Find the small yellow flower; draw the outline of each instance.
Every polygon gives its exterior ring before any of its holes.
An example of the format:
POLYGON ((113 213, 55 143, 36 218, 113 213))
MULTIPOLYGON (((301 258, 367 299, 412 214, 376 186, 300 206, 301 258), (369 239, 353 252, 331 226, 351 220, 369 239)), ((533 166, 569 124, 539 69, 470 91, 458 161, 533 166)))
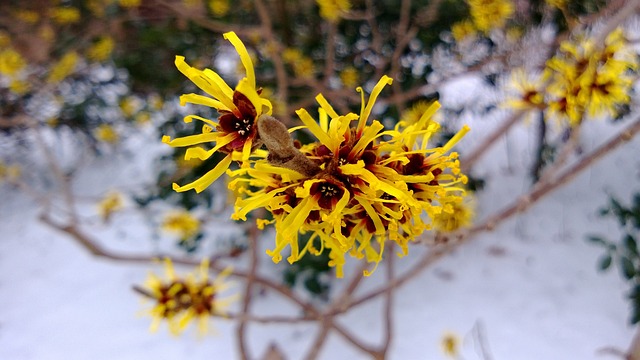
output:
POLYGON ((504 27, 507 21, 512 15, 515 9, 511 0, 467 0, 470 7, 470 12, 474 23, 477 29, 488 34, 491 29, 504 27))
POLYGON ((557 8, 562 9, 566 7, 566 1, 568 0, 545 0, 545 2, 549 5, 557 8))
POLYGON ((9 86, 9 90, 13 93, 17 95, 23 95, 27 93, 31 88, 31 84, 29 82, 22 80, 14 79, 10 82, 9 86))
POLYGON ((122 112, 125 117, 130 118, 140 110, 144 105, 142 100, 136 96, 132 95, 126 97, 120 101, 120 108, 122 112))
POLYGON ((38 13, 31 10, 21 9, 17 11, 16 10, 15 17, 18 19, 24 22, 32 25, 38 22, 38 21, 40 17, 38 13))
POLYGON ((457 358, 459 354, 460 341, 459 337, 455 334, 451 333, 445 333, 441 340, 441 347, 444 354, 449 357, 453 358, 457 358))
POLYGON ((150 113, 146 111, 144 111, 137 113, 135 116, 134 121, 139 124, 145 124, 150 122, 151 120, 151 115, 150 113))
POLYGON ((451 29, 452 35, 457 42, 461 42, 465 39, 476 35, 478 31, 476 27, 472 21, 467 20, 463 20, 454 24, 451 29))
POLYGON ((510 94, 505 104, 510 107, 516 109, 542 109, 545 107, 544 98, 544 92, 542 79, 538 76, 533 76, 527 73, 525 69, 519 68, 513 71, 511 75, 511 81, 508 87, 509 87, 513 94, 510 94))
POLYGON ((453 201, 444 205, 442 211, 434 217, 433 224, 433 229, 446 233, 453 232, 471 225, 475 214, 474 209, 474 203, 470 196, 463 198, 457 198, 453 201))
POLYGON ((99 140, 110 144, 114 144, 118 142, 120 137, 111 124, 101 124, 96 128, 94 132, 94 136, 99 140))
POLYGON ((108 36, 103 36, 90 47, 87 50, 87 58, 93 61, 99 62, 107 59, 110 57, 114 47, 114 41, 112 37, 108 36))
POLYGON ((340 19, 342 15, 350 10, 351 5, 349 0, 315 0, 319 7, 321 17, 331 22, 336 22, 340 19))
POLYGON ((55 23, 62 25, 77 23, 80 19, 80 12, 78 8, 72 7, 55 7, 50 12, 50 16, 55 23))
POLYGON ((0 30, 0 47, 8 47, 11 43, 11 37, 6 31, 0 30))
POLYGON ((403 113, 401 117, 401 121, 402 121, 409 125, 416 124, 422 118, 423 114, 429 110, 433 105, 434 101, 420 100, 412 104, 410 108, 403 113))
POLYGON ((8 76, 12 76, 17 74, 20 71, 26 66, 26 62, 20 53, 11 48, 0 50, 0 74, 8 76))
POLYGON ((172 263, 169 259, 165 259, 165 278, 161 278, 151 273, 142 288, 135 288, 148 299, 154 301, 154 305, 148 312, 153 319, 150 329, 154 332, 158 329, 161 322, 166 320, 170 332, 174 335, 180 335, 193 321, 197 322, 198 334, 203 335, 207 333, 210 320, 216 316, 225 316, 227 307, 238 299, 237 295, 227 296, 221 299, 220 295, 231 286, 225 280, 231 271, 230 267, 218 275, 212 282, 209 278, 209 261, 205 258, 195 274, 190 273, 185 276, 177 276, 172 263))
POLYGON ((58 83, 62 81, 67 77, 74 72, 77 64, 79 60, 79 57, 77 53, 73 51, 65 53, 59 61, 52 66, 49 72, 47 79, 47 83, 58 83))
POLYGON ((152 94, 148 96, 147 101, 147 106, 152 110, 156 111, 161 110, 164 105, 164 102, 161 96, 157 94, 152 94))
POLYGON ((352 66, 348 66, 339 74, 342 83, 345 88, 355 88, 359 82, 359 75, 357 70, 352 66))
POLYGON ((230 7, 229 2, 229 0, 209 0, 208 4, 209 8, 214 16, 219 17, 225 16, 229 11, 230 7))
POLYGON ((124 8, 132 8, 139 7, 141 4, 141 0, 118 0, 119 5, 124 8))
POLYGON ((195 217, 190 213, 186 211, 175 211, 166 215, 161 226, 164 231, 175 234, 179 237, 181 241, 186 241, 194 237, 200 233, 201 224, 200 220, 195 217))
POLYGON ((113 213, 117 212, 123 208, 124 202, 123 195, 118 192, 113 191, 106 194, 102 200, 98 204, 98 212, 100 216, 105 223, 109 221, 113 213))
POLYGON ((0 161, 0 181, 5 180, 9 182, 13 182, 17 180, 21 175, 21 167, 18 165, 8 165, 0 161))

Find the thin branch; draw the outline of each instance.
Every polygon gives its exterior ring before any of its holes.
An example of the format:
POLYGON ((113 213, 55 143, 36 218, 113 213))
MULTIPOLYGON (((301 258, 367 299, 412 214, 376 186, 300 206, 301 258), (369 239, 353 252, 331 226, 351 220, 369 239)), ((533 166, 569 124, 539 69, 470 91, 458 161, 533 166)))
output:
POLYGON ((491 147, 502 136, 515 124, 520 120, 526 111, 522 110, 514 112, 490 135, 482 139, 482 141, 471 154, 462 158, 461 163, 462 172, 468 172, 471 168, 491 147))
MULTIPOLYGON (((256 275, 257 267, 259 263, 257 239, 259 235, 257 225, 253 224, 248 235, 248 242, 250 257, 250 267, 245 286, 242 307, 242 313, 245 317, 249 314, 251 299, 252 301, 252 291, 254 284, 256 275)), ((247 321, 244 319, 240 319, 236 331, 238 348, 242 359, 250 359, 246 342, 246 329, 247 321)))
MULTIPOLYGON (((389 289, 385 292, 384 319, 384 339, 381 354, 385 357, 390 347, 393 337, 393 309, 394 305, 393 296, 393 289, 389 289)), ((394 258, 395 260, 394 251, 394 243, 392 242, 389 247, 387 259, 386 278, 387 283, 391 282, 395 277, 394 258)))

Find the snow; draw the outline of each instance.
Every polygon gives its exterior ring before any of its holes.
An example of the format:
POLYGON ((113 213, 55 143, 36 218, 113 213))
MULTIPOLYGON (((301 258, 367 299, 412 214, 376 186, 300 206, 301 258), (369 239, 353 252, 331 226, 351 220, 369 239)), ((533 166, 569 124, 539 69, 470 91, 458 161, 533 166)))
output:
MULTIPOLYGON (((444 334, 450 331, 462 338, 461 359, 482 359, 477 338, 479 328, 493 359, 552 360, 605 358, 597 351, 605 347, 628 348, 635 330, 628 325, 629 305, 624 297, 627 287, 617 272, 598 273, 596 263, 603 250, 584 241, 587 234, 603 234, 614 240, 620 235, 614 222, 597 216, 597 209, 605 205, 609 193, 624 199, 639 189, 629 186, 640 170, 640 142, 638 138, 612 153, 566 186, 546 197, 522 215, 508 220, 491 233, 484 233, 441 260, 395 293, 393 340, 389 359, 446 359, 439 345, 444 334)), ((95 258, 69 238, 38 221, 38 207, 6 184, 0 186, 0 317, 0 359, 95 359, 237 359, 234 322, 218 319, 213 323, 217 333, 199 339, 193 331, 174 338, 163 327, 156 333, 149 333, 150 318, 140 315, 146 307, 130 287, 143 282, 150 270, 161 272, 161 266, 120 263, 95 258)), ((480 219, 492 213, 529 188, 528 172, 535 136, 532 123, 519 124, 484 157, 476 173, 487 180, 488 187, 477 200, 480 219)), ((141 187, 152 178, 152 159, 162 146, 143 152, 141 145, 159 142, 149 130, 127 139, 128 155, 93 159, 74 181, 74 190, 85 198, 93 198, 120 186, 141 187)), ((306 353, 319 328, 313 323, 289 325, 250 324, 247 336, 253 358, 261 357, 273 342, 291 359, 299 359, 306 353)), ((171 242, 167 239, 151 240, 152 232, 140 216, 130 211, 115 217, 112 228, 96 224, 83 229, 114 250, 149 253, 171 242)), ((377 345, 383 337, 382 300, 374 300, 338 317, 338 322, 367 344, 377 345)), ((252 313, 262 315, 298 315, 300 310, 278 295, 268 291, 254 296, 252 313)), ((596 121, 586 124, 580 141, 586 153, 609 139, 622 125, 596 121)), ((364 355, 333 333, 321 353, 321 359, 366 359, 364 355)), ((471 123, 473 130, 461 147, 468 150, 498 123, 496 119, 471 123)), ((399 272, 410 267, 425 250, 419 246, 412 246, 408 257, 394 261, 399 272)), ((373 276, 364 280, 359 295, 385 283, 383 264, 373 276)), ((286 264, 274 265, 265 254, 261 259, 261 273, 276 278, 286 264)), ((95 202, 85 201, 78 204, 84 217, 95 216, 95 202)), ((339 294, 346 280, 334 281, 334 294, 339 294)), ((345 274, 356 269, 353 263, 347 264, 345 274)))

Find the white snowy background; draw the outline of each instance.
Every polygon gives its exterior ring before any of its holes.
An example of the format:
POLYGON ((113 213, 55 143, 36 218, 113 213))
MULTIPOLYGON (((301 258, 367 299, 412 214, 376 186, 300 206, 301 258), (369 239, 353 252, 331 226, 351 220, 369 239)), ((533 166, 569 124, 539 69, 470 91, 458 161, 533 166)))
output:
MULTIPOLYGON (((586 234, 601 234, 616 241, 620 235, 614 219, 599 218, 597 210, 607 204, 609 193, 625 200, 640 189, 640 139, 636 138, 521 215, 504 222, 494 232, 481 234, 395 292, 394 336, 389 359, 447 359, 440 346, 443 335, 452 332, 462 339, 460 359, 481 359, 477 335, 480 330, 493 360, 527 360, 606 359, 612 357, 598 353, 601 348, 614 347, 627 350, 635 330, 628 323, 630 306, 624 296, 628 289, 617 271, 597 272, 597 261, 604 250, 585 241, 586 234)), ((9 185, 0 185, 0 360, 62 359, 67 360, 236 359, 235 323, 221 319, 214 321, 215 333, 199 339, 193 330, 174 338, 163 326, 157 333, 149 333, 150 318, 141 315, 146 306, 130 286, 143 283, 149 271, 162 272, 161 265, 135 265, 94 258, 71 239, 39 222, 37 206, 9 185)), ((172 242, 170 238, 154 241, 146 219, 131 209, 115 215, 111 227, 97 222, 95 200, 110 189, 138 188, 152 183, 154 175, 152 159, 164 149, 152 127, 129 135, 121 151, 112 156, 92 158, 74 180, 74 191, 81 197, 78 206, 84 218, 95 218, 94 225, 83 228, 110 249, 150 254, 172 242)), ((478 196, 478 218, 492 214, 531 186, 528 176, 535 147, 535 125, 524 121, 496 144, 476 166, 476 174, 487 181, 488 187, 478 196)), ((318 329, 312 322, 293 325, 249 325, 248 338, 251 354, 258 359, 273 342, 292 360, 304 356, 318 329)), ((365 342, 375 345, 382 339, 382 301, 367 302, 337 320, 365 342)), ((298 315, 299 310, 278 295, 267 291, 254 296, 252 312, 261 315, 298 315)), ((581 135, 581 147, 586 154, 627 125, 595 121, 586 124, 581 135)), ((463 152, 471 149, 508 114, 499 112, 493 119, 467 120, 472 130, 458 148, 463 152)), ((368 358, 333 334, 321 354, 322 359, 363 359, 368 358)), ((440 99, 444 106, 467 99, 469 80, 448 87, 440 99)), ((263 254, 260 272, 277 280, 285 264, 275 265, 263 254)), ((414 245, 408 256, 395 262, 399 272, 409 267, 426 250, 414 245)), ((358 289, 359 293, 384 283, 384 265, 358 289)), ((58 138, 53 155, 63 158, 75 151, 58 138)), ((223 223, 208 224, 217 233, 230 226, 223 223)), ((216 250, 215 240, 207 239, 203 251, 216 250)), ((334 280, 334 293, 340 292, 345 280, 334 280)), ((266 249, 273 242, 268 231, 262 240, 266 249)), ((356 268, 352 262, 345 269, 346 276, 356 268)), ((33 171, 48 171, 43 164, 33 171)), ((242 284, 236 280, 238 292, 242 284)))

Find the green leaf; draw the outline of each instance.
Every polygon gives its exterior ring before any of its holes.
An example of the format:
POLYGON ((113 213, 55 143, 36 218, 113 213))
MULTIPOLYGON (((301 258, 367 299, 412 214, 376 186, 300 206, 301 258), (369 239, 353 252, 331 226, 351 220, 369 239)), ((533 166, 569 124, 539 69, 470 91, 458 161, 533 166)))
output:
POLYGON ((599 270, 604 271, 611 267, 612 261, 612 256, 609 254, 607 254, 601 258, 598 265, 599 270))
POLYGON ((624 256, 620 256, 620 265, 623 275, 627 280, 631 279, 635 276, 636 272, 632 261, 628 258, 624 256))
POLYGON ((631 234, 627 234, 624 238, 623 240, 623 244, 624 246, 630 254, 634 255, 634 257, 638 257, 639 254, 638 251, 637 243, 635 239, 631 234))
POLYGON ((590 235, 586 237, 588 241, 595 244, 606 245, 606 242, 602 237, 593 235, 590 235))

